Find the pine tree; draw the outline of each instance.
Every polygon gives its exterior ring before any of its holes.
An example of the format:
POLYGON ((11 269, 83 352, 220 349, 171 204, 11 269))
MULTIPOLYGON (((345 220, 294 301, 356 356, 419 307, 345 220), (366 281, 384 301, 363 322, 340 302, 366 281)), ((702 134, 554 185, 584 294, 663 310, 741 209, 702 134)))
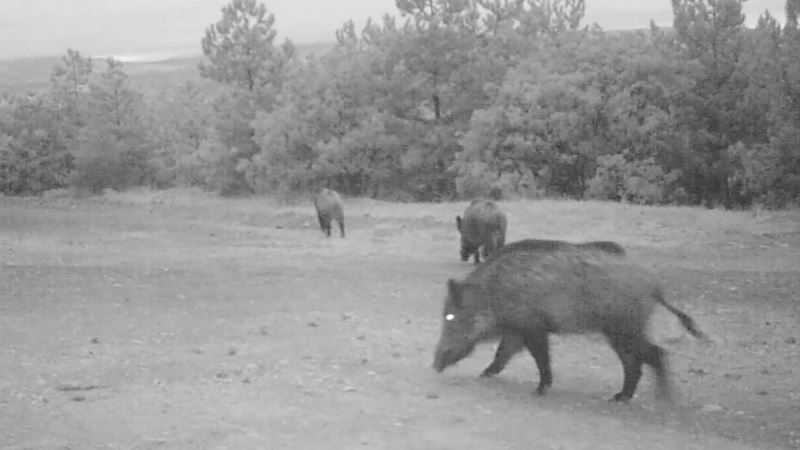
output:
POLYGON ((209 62, 202 62, 199 67, 201 76, 254 93, 266 94, 278 92, 283 81, 283 71, 294 55, 294 45, 287 39, 280 48, 273 44, 277 33, 274 28, 275 16, 269 12, 264 5, 254 0, 233 0, 222 9, 223 18, 206 29, 206 34, 202 41, 203 53, 209 62))
POLYGON ((218 119, 215 127, 220 146, 217 150, 220 165, 215 184, 225 193, 234 193, 250 190, 241 167, 245 166, 259 150, 254 140, 255 133, 251 124, 259 111, 271 111, 284 83, 285 73, 294 56, 294 45, 287 39, 280 48, 274 45, 276 35, 274 15, 268 12, 265 6, 255 0, 233 0, 222 9, 222 19, 207 28, 202 44, 203 52, 208 61, 200 64, 199 68, 201 76, 223 83, 231 88, 218 95, 214 102, 215 113, 218 119))
POLYGON ((73 181, 77 186, 97 192, 105 188, 121 189, 146 184, 153 178, 149 162, 152 149, 143 119, 144 106, 141 95, 130 88, 122 63, 108 57, 106 70, 90 81, 86 125, 81 128, 78 138, 79 148, 75 151, 76 163, 76 170, 73 181))

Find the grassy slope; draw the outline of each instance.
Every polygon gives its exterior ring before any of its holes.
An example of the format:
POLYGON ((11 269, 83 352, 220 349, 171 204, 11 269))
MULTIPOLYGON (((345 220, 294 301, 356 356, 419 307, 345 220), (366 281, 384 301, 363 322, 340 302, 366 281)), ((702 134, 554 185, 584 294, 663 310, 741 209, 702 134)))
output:
POLYGON ((4 344, 0 375, 0 447, 143 448, 455 448, 796 448, 800 398, 797 383, 797 338, 800 247, 797 212, 752 214, 684 208, 648 208, 596 202, 536 201, 505 202, 511 239, 533 236, 576 240, 613 238, 630 249, 632 257, 653 268, 666 280, 671 300, 694 316, 717 341, 709 347, 690 339, 664 314, 654 322, 656 338, 669 349, 679 395, 678 406, 664 409, 653 402, 649 376, 629 409, 604 403, 620 384, 619 364, 604 343, 582 338, 554 338, 555 389, 545 399, 530 396, 535 377, 529 356, 518 356, 503 374, 489 381, 475 378, 491 357, 490 345, 439 377, 428 368, 438 329, 443 280, 465 274, 471 266, 458 261, 454 218, 467 203, 399 204, 357 199, 347 200, 348 239, 323 239, 317 230, 310 203, 287 206, 268 199, 217 199, 196 191, 115 193, 87 200, 0 198, 0 248, 5 256, 0 271, 0 341, 4 344), (70 386, 97 387, 84 391, 63 390, 70 386))

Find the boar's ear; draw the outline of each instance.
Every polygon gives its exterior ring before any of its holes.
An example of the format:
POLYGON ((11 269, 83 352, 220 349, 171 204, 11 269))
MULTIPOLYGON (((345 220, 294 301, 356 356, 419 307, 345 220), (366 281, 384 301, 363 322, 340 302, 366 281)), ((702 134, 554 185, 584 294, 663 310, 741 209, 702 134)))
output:
POLYGON ((462 227, 462 218, 459 216, 456 217, 456 222, 458 231, 461 231, 462 227))
POLYGON ((462 290, 462 285, 454 279, 448 279, 447 284, 449 297, 452 303, 456 308, 460 308, 461 304, 462 290))

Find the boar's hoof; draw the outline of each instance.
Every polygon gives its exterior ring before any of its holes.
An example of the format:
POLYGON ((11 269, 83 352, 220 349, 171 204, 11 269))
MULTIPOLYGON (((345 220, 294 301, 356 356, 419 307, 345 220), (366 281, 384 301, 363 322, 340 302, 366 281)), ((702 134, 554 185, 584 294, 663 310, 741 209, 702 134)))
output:
POLYGON ((616 394, 608 401, 611 402, 627 403, 631 400, 632 396, 633 395, 621 393, 616 394))
POLYGON ((498 374, 503 369, 497 367, 493 364, 489 366, 481 373, 480 377, 483 378, 488 378, 493 377, 493 376, 498 374))
POLYGON ((548 385, 541 385, 541 384, 537 387, 536 392, 536 394, 539 396, 544 396, 547 392, 550 386, 548 385))

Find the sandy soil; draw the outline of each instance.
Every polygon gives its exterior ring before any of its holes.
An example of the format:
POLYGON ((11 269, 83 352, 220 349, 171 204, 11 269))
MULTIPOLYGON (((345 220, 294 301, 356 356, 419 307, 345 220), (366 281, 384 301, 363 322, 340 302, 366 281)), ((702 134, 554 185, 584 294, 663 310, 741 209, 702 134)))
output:
POLYGON ((545 398, 532 395, 538 377, 531 357, 521 354, 495 379, 476 377, 491 360, 494 348, 488 344, 441 376, 430 369, 446 278, 464 276, 472 266, 459 260, 454 218, 467 204, 416 205, 347 200, 348 238, 323 238, 309 204, 286 206, 266 199, 222 200, 191 192, 121 194, 81 200, 0 198, 0 447, 11 449, 456 449, 713 449, 800 448, 800 214, 708 211, 684 208, 652 208, 589 202, 506 202, 510 238, 616 239, 638 260, 664 277, 670 301, 690 313, 715 340, 709 345, 690 338, 665 311, 654 317, 653 334, 668 350, 678 398, 673 406, 656 403, 649 371, 629 406, 605 402, 621 386, 621 366, 606 344, 594 337, 553 338, 554 387, 545 398))

